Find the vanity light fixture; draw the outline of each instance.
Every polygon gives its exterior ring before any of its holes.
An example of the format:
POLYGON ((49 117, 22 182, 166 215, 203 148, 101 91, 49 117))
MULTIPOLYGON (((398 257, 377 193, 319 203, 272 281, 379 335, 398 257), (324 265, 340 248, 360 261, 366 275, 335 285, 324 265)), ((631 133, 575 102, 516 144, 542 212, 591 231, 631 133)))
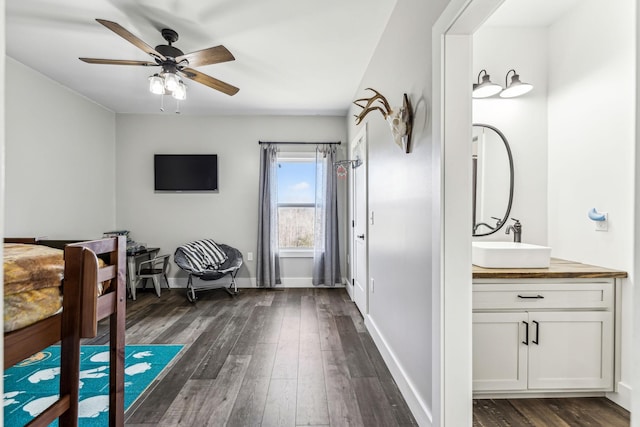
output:
POLYGON ((472 97, 477 99, 480 98, 486 98, 494 95, 503 90, 501 86, 490 81, 490 76, 484 68, 478 75, 477 83, 473 83, 472 97), (479 81, 482 75, 482 82, 479 81))
POLYGON ((520 96, 527 93, 533 89, 532 85, 528 83, 521 82, 518 75, 514 69, 510 69, 507 73, 505 77, 505 89, 501 91, 499 96, 503 98, 511 98, 515 97, 520 96), (508 78, 511 72, 513 74, 511 78, 511 83, 508 83, 508 78))

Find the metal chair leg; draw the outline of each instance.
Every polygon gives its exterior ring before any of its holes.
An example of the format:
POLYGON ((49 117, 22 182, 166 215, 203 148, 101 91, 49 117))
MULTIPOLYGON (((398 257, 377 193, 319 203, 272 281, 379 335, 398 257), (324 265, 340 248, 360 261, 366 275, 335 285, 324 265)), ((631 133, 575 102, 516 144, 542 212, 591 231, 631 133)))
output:
POLYGON ((239 292, 238 291, 237 284, 235 278, 237 273, 236 271, 236 274, 231 274, 231 282, 227 288, 224 289, 232 296, 237 296, 239 292), (233 290, 230 289, 233 288, 233 290))
POLYGON ((195 303, 196 299, 195 291, 193 287, 192 276, 193 275, 189 274, 188 279, 187 288, 187 292, 186 296, 188 301, 192 303, 195 303))
POLYGON ((158 277, 157 276, 153 276, 152 280, 153 280, 154 287, 157 295, 159 298, 161 295, 161 285, 158 277))

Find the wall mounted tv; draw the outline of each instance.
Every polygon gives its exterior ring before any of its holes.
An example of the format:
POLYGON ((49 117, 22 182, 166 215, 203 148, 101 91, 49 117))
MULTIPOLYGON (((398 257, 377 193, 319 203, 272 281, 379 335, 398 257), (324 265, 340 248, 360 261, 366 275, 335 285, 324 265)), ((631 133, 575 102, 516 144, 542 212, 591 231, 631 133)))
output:
POLYGON ((214 192, 218 191, 218 166, 217 155, 213 154, 154 154, 154 173, 155 191, 160 192, 214 192))

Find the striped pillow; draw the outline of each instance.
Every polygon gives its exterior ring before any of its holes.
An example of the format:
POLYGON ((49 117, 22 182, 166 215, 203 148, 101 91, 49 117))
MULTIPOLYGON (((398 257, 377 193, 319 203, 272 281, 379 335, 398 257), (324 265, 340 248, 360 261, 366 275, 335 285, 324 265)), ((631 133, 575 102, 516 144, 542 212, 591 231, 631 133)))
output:
POLYGON ((228 257, 220 247, 211 239, 204 239, 202 240, 194 241, 184 245, 181 248, 187 261, 193 269, 194 271, 201 272, 218 269, 220 265, 224 263, 228 257))

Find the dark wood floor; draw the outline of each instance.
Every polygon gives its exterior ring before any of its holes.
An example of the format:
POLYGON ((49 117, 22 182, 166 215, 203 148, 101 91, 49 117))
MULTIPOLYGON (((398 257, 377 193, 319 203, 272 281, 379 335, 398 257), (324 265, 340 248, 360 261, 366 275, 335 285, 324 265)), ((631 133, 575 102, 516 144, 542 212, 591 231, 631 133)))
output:
POLYGON ((473 401, 474 427, 530 426, 543 427, 557 426, 562 427, 628 427, 630 423, 630 413, 606 398, 573 398, 551 399, 479 399, 473 401))
MULTIPOLYGON (((222 290, 201 292, 195 305, 188 303, 183 290, 164 290, 160 299, 151 292, 141 292, 136 302, 128 301, 126 344, 185 344, 177 359, 126 413, 126 424, 130 426, 358 426, 394 426, 417 425, 365 327, 361 316, 343 289, 242 290, 238 297, 232 298, 222 290)), ((85 344, 100 344, 106 341, 106 327, 101 325, 98 337, 85 344)))
MULTIPOLYGON (((279 291, 241 289, 239 297, 231 298, 222 290, 201 292, 195 305, 187 303, 183 289, 164 290, 160 299, 151 291, 139 293, 137 301, 128 300, 126 344, 184 344, 184 348, 175 360, 126 413, 127 426, 367 426, 394 426, 417 425, 365 327, 361 316, 343 289, 290 289, 279 291)), ((580 399, 486 399, 473 401, 474 427, 558 426, 565 427, 587 426, 629 427, 629 413, 605 398, 580 399)), ((100 325, 98 337, 84 344, 104 344, 108 339, 108 327, 100 325)))

